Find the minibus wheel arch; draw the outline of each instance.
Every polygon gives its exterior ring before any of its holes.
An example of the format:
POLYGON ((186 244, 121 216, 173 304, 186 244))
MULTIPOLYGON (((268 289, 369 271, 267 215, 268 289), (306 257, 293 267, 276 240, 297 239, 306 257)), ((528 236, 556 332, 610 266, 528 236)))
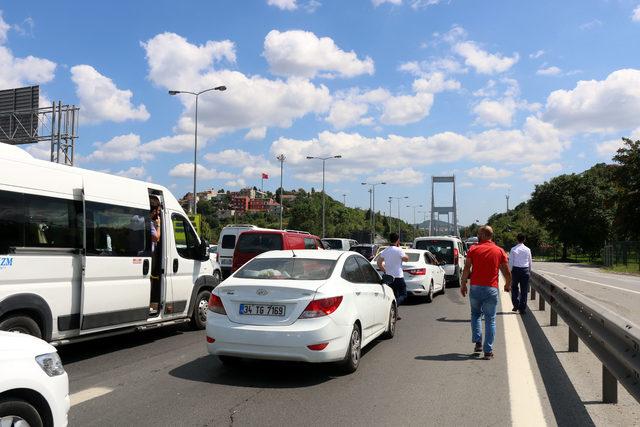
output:
POLYGON ((0 301, 0 322, 15 316, 27 316, 37 323, 42 333, 42 339, 46 341, 51 341, 52 335, 52 315, 51 310, 46 301, 41 297, 35 294, 17 294, 0 301))

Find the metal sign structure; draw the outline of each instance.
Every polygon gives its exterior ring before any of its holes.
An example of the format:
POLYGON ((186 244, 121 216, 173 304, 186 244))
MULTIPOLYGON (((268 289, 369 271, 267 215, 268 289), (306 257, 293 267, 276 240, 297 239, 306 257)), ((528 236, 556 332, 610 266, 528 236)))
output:
POLYGON ((29 144, 47 141, 51 142, 51 153, 50 160, 53 162, 73 165, 75 146, 75 141, 78 137, 79 110, 78 106, 52 102, 51 106, 39 107, 39 86, 0 90, 0 142, 14 145, 29 144))
POLYGON ((431 202, 430 235, 439 235, 443 234, 459 236, 459 231, 457 219, 457 207, 456 196, 455 175, 451 176, 432 176, 431 202), (435 184, 437 183, 452 184, 452 205, 448 206, 435 206, 435 184), (440 218, 442 215, 446 215, 447 221, 446 219, 447 227, 443 230, 441 226, 440 218))

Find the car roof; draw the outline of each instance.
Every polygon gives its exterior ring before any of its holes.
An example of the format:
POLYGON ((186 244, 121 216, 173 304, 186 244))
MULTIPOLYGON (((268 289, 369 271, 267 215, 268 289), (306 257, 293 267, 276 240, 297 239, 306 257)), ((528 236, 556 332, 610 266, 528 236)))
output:
POLYGON ((415 239, 416 241, 427 240, 462 240, 458 237, 454 236, 432 236, 428 237, 419 237, 415 239))
POLYGON ((276 250, 263 253, 255 257, 260 259, 267 258, 293 258, 293 255, 300 258, 309 259, 317 259, 338 260, 343 255, 348 252, 333 250, 300 249, 293 250, 276 250))

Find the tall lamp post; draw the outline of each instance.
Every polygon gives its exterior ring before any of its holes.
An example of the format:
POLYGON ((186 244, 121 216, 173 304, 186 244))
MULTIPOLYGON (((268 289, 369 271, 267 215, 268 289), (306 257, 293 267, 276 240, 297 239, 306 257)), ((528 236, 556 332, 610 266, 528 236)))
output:
POLYGON ((371 226, 372 228, 371 243, 375 243, 375 191, 375 187, 378 185, 386 185, 386 182, 376 182, 374 183, 362 182, 361 185, 369 185, 372 193, 371 214, 372 216, 371 226))
POLYGON ((398 234, 400 237, 401 233, 401 224, 400 205, 400 201, 403 199, 407 199, 410 197, 406 196, 391 196, 390 195, 389 199, 390 203, 392 199, 396 199, 398 204, 398 234))
POLYGON ((192 212, 195 216, 197 212, 197 192, 196 188, 197 172, 197 153, 198 131, 198 100, 200 95, 213 90, 220 91, 224 91, 227 89, 226 86, 219 86, 207 89, 198 92, 185 91, 175 90, 168 90, 169 95, 187 94, 194 95, 196 99, 195 108, 195 132, 194 155, 194 165, 193 188, 193 197, 192 212))
POLYGON ((322 161, 322 238, 325 238, 326 227, 325 224, 325 161, 332 159, 339 159, 343 157, 340 155, 336 155, 332 156, 326 157, 321 157, 307 156, 306 159, 316 159, 322 161))
POLYGON ((408 205, 405 207, 412 207, 413 209, 413 220, 414 226, 417 230, 416 213, 416 208, 419 207, 423 207, 423 205, 421 204, 417 205, 408 205))
POLYGON ((286 159, 285 154, 281 154, 276 157, 278 158, 276 159, 280 161, 280 228, 282 231, 283 227, 283 190, 283 164, 286 159))

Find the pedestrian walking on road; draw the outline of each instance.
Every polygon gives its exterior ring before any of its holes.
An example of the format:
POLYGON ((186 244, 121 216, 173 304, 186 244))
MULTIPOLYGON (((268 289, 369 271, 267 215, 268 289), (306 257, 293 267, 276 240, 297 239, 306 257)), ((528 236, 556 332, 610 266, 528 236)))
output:
POLYGON ((472 342, 475 343, 474 353, 484 352, 484 360, 493 359, 493 346, 496 329, 496 315, 499 296, 499 271, 505 276, 505 292, 509 292, 511 287, 511 274, 509 270, 507 254, 492 241, 493 231, 490 226, 486 225, 479 228, 478 233, 479 241, 477 245, 472 246, 467 255, 461 283, 461 293, 464 298, 468 294, 467 281, 470 277, 470 293, 472 342), (485 325, 485 337, 483 346, 481 316, 484 315, 485 325))
POLYGON ((522 315, 526 314, 527 310, 527 300, 529 289, 529 283, 530 273, 532 266, 532 258, 530 249, 524 243, 526 238, 524 234, 520 233, 517 236, 518 244, 511 249, 509 257, 509 265, 512 274, 511 291, 511 296, 513 305, 512 312, 518 311, 522 315))
MULTIPOLYGON (((380 254, 377 261, 378 268, 385 273, 392 276, 395 279, 391 285, 396 299, 397 306, 400 306, 406 299, 407 295, 402 263, 408 261, 408 257, 400 247, 400 239, 398 233, 390 233, 389 240, 390 246, 383 250, 380 254)), ((397 317, 398 321, 401 317, 397 317)))

